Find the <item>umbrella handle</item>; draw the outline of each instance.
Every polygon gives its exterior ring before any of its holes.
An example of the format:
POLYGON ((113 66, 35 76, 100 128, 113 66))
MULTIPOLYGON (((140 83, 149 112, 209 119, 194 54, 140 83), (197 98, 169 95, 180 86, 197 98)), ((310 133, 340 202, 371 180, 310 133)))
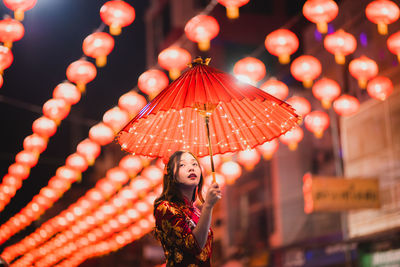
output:
POLYGON ((209 148, 209 152, 211 164, 212 176, 213 178, 212 183, 216 183, 215 170, 213 158, 212 148, 211 146, 211 142, 209 126, 209 116, 205 116, 206 127, 207 131, 207 135, 209 148))

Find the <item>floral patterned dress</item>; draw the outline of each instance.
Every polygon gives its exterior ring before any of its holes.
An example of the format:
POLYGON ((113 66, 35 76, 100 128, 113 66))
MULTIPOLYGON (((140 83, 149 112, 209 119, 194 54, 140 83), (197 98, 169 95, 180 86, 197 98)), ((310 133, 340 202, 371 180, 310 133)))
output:
POLYGON ((155 211, 156 226, 155 231, 155 237, 161 241, 164 251, 166 259, 166 266, 169 267, 173 266, 196 267, 211 266, 210 263, 212 240, 213 236, 211 228, 209 229, 206 244, 203 249, 200 248, 192 231, 197 224, 200 216, 200 211, 191 203, 189 203, 185 198, 185 205, 180 205, 172 202, 166 201, 161 202, 157 207, 155 211))

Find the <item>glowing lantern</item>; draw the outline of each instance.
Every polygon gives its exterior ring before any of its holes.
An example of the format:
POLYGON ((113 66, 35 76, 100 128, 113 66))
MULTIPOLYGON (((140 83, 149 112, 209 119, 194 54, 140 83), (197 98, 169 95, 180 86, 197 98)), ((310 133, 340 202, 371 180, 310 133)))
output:
POLYGON ((290 61, 290 55, 297 51, 299 45, 299 41, 296 35, 292 32, 286 29, 278 29, 268 34, 265 40, 265 46, 268 51, 273 55, 278 56, 279 62, 282 64, 288 64, 290 61))
POLYGON ((314 134, 317 138, 321 138, 323 136, 323 132, 326 130, 329 125, 329 117, 325 112, 319 111, 314 111, 310 113, 305 117, 305 125, 308 130, 314 133, 314 134))
POLYGON ((60 121, 67 117, 70 111, 70 106, 65 100, 61 99, 49 99, 43 106, 43 114, 47 117, 53 120, 59 125, 60 121))
POLYGON ((13 176, 21 179, 25 179, 29 176, 30 172, 30 168, 27 165, 19 163, 14 163, 10 165, 8 169, 8 173, 13 176))
POLYGON ((32 8, 36 5, 37 0, 3 0, 4 4, 10 9, 14 11, 14 16, 16 20, 22 21, 24 18, 24 12, 32 8))
POLYGON ((261 85, 260 88, 261 89, 271 95, 281 100, 283 100, 288 96, 289 90, 288 86, 284 83, 274 78, 270 78, 270 79, 261 85))
POLYGON ((120 108, 125 111, 128 112, 130 118, 132 118, 138 114, 138 113, 147 103, 146 98, 141 95, 133 91, 129 91, 131 92, 126 93, 119 98, 118 104, 119 108, 120 108))
POLYGON ((311 109, 311 105, 308 100, 303 97, 295 96, 292 97, 286 100, 287 104, 288 103, 295 109, 296 113, 297 114, 303 117, 310 113, 311 109))
POLYGON ((263 79, 266 74, 266 70, 265 66, 262 61, 261 61, 256 58, 252 57, 247 57, 242 59, 235 63, 233 71, 235 75, 241 75, 249 77, 251 81, 256 82, 257 82, 263 79))
POLYGON ((84 39, 82 47, 85 55, 96 59, 96 64, 98 67, 102 67, 106 65, 107 59, 107 55, 110 54, 114 47, 114 40, 112 36, 107 33, 103 32, 95 32, 84 39))
POLYGON ((4 46, 0 46, 0 75, 2 75, 4 70, 6 69, 12 64, 13 60, 13 55, 10 49, 4 46))
POLYGON ((67 191, 70 187, 71 184, 67 181, 59 177, 55 176, 54 176, 49 180, 48 185, 49 186, 47 187, 52 188, 59 192, 63 192, 67 191))
POLYGON ((109 169, 106 174, 106 178, 111 181, 115 183, 118 187, 122 185, 128 181, 129 180, 129 176, 128 175, 123 169, 118 167, 114 167, 114 168, 109 169))
POLYGON ((123 110, 118 107, 114 107, 106 112, 103 117, 103 122, 108 126, 116 133, 120 131, 129 121, 129 116, 127 112, 123 110))
POLYGON ((69 182, 70 183, 72 183, 80 179, 81 175, 80 172, 77 171, 71 168, 66 166, 61 166, 63 167, 59 167, 56 172, 56 176, 69 182))
POLYGON ((399 31, 389 36, 389 38, 387 40, 387 46, 390 52, 396 55, 397 55, 398 60, 400 63, 400 31, 399 31))
POLYGON ((239 17, 239 7, 240 7, 248 3, 250 1, 248 0, 217 0, 220 4, 226 7, 226 14, 229 19, 235 19, 239 17))
POLYGON ((51 201, 49 202, 55 202, 60 196, 57 191, 57 190, 50 188, 46 187, 41 189, 39 194, 43 196, 49 200, 51 201))
POLYGON ((53 92, 53 98, 58 99, 62 99, 68 103, 69 105, 73 105, 79 102, 81 97, 81 94, 77 87, 73 84, 68 82, 63 82, 56 86, 53 92))
POLYGON ((87 161, 89 165, 93 165, 93 164, 95 160, 99 155, 101 151, 101 149, 99 145, 89 139, 85 139, 79 143, 77 147, 77 151, 79 154, 84 156, 87 161))
POLYGON ((156 69, 153 69, 146 71, 142 74, 139 76, 138 83, 138 88, 143 92, 148 95, 150 99, 152 99, 156 96, 164 89, 168 86, 169 82, 169 80, 166 74, 162 71, 156 69))
POLYGON ((91 188, 85 195, 85 196, 92 204, 93 205, 97 205, 103 202, 104 202, 105 199, 100 190, 96 188, 91 188))
POLYGON ((369 80, 374 77, 378 74, 378 67, 377 63, 373 60, 363 55, 359 58, 357 58, 351 61, 349 65, 349 71, 352 76, 358 80, 358 84, 360 88, 366 88, 367 82, 369 80))
POLYGON ((95 142, 102 146, 106 145, 112 142, 114 138, 114 133, 112 129, 105 124, 103 123, 99 123, 89 129, 89 138, 95 142))
POLYGON ((104 197, 108 198, 112 195, 117 191, 117 186, 113 182, 103 179, 96 183, 96 188, 100 190, 104 196, 104 197))
POLYGON ((164 174, 162 170, 157 167, 153 165, 153 166, 146 167, 142 172, 141 175, 145 178, 149 179, 149 181, 151 181, 153 185, 157 185, 161 183, 162 183, 163 178, 164 174))
POLYGON ((80 172, 83 172, 87 170, 88 166, 88 164, 84 156, 83 156, 78 153, 74 153, 67 157, 66 162, 66 166, 76 170, 80 172))
POLYGON ((145 179, 139 176, 135 178, 137 179, 132 180, 129 186, 130 189, 136 194, 140 195, 140 196, 144 194, 151 188, 151 184, 149 180, 148 182, 148 179, 145 179))
POLYGON ((291 67, 290 69, 291 73, 296 80, 301 81, 303 82, 303 86, 307 88, 311 87, 313 83, 313 80, 317 78, 320 74, 322 70, 321 64, 320 64, 319 60, 312 56, 306 55, 304 55, 297 58, 292 62, 291 67))
POLYGON ((200 51, 205 51, 209 50, 210 46, 210 40, 214 38, 218 35, 219 31, 219 25, 216 19, 211 16, 203 15, 197 15, 188 21, 185 26, 185 33, 189 40, 193 41, 198 43, 198 47, 200 51))
POLYGON ((318 31, 321 33, 327 33, 328 28, 327 23, 333 20, 337 16, 338 12, 338 7, 334 0, 309 0, 304 3, 303 9, 303 14, 310 22, 316 23, 318 31))
POLYGON ((121 159, 121 160, 119 164, 119 167, 123 168, 128 174, 130 177, 134 177, 143 167, 141 160, 139 157, 132 155, 128 155, 121 159))
POLYGON ((297 126, 283 135, 280 136, 279 139, 281 142, 287 145, 288 145, 289 149, 293 151, 297 149, 298 143, 302 140, 304 135, 303 130, 299 127, 297 126))
POLYGON ((23 150, 16 155, 15 160, 18 163, 29 166, 31 168, 35 166, 37 164, 38 160, 38 153, 32 152, 34 151, 23 150))
POLYGON ((100 12, 100 16, 102 20, 105 24, 109 25, 110 29, 110 33, 113 35, 119 35, 121 32, 121 28, 130 25, 134 21, 135 17, 135 9, 127 3, 123 1, 108 1, 101 7, 100 12))
POLYGON ((29 136, 28 136, 24 139, 23 146, 25 150, 32 151, 39 154, 43 152, 47 147, 47 139, 38 135, 39 134, 33 134, 29 136))
POLYGON ((342 64, 342 66, 345 62, 345 56, 350 54, 354 52, 356 49, 357 45, 357 41, 353 35, 342 30, 339 30, 334 33, 327 35, 324 40, 324 46, 327 51, 335 55, 335 60, 337 64, 342 64))
POLYGON ((3 185, 7 185, 13 187, 18 190, 22 185, 22 180, 18 177, 8 174, 6 174, 3 178, 2 183, 3 185))
POLYGON ((76 61, 75 61, 68 66, 67 69, 66 73, 68 80, 75 83, 80 91, 83 93, 85 90, 87 82, 88 83, 94 79, 96 77, 97 73, 96 67, 90 62, 89 62, 85 60, 81 59, 76 61))
POLYGON ((237 158, 238 163, 239 163, 244 166, 247 171, 249 171, 253 170, 254 166, 260 161, 260 156, 257 150, 255 149, 253 149, 249 150, 239 151, 237 158))
POLYGON ((331 102, 340 95, 341 91, 340 85, 335 81, 331 79, 326 78, 322 78, 314 84, 313 89, 312 87, 312 92, 315 97, 316 98, 322 102, 322 106, 327 109, 329 109, 331 105, 331 102))
POLYGON ((23 24, 16 20, 9 18, 5 18, 7 19, 0 20, 0 42, 3 42, 5 47, 7 47, 11 49, 12 45, 12 43, 21 39, 24 35, 24 28, 23 24))
POLYGON ((32 125, 33 132, 37 134, 46 138, 48 138, 54 135, 57 129, 57 124, 52 120, 46 117, 42 116, 34 121, 32 125))
POLYGON ((169 71, 169 74, 170 78, 174 80, 179 77, 181 70, 186 69, 187 65, 191 61, 191 57, 190 53, 186 50, 182 48, 174 46, 173 46, 163 50, 158 56, 158 62, 162 68, 163 68, 169 71))
POLYGON ((372 97, 379 100, 383 101, 392 93, 393 89, 393 85, 392 81, 388 78, 383 76, 378 76, 368 82, 367 89, 368 94, 372 97))
POLYGON ((239 164, 233 161, 227 161, 229 162, 224 162, 221 166, 219 171, 226 179, 227 184, 232 184, 240 177, 242 172, 239 164))
POLYGON ((266 160, 270 160, 275 152, 277 151, 279 147, 279 143, 277 139, 274 139, 272 140, 263 144, 259 146, 257 146, 257 150, 262 154, 264 159, 266 160))
POLYGON ((360 105, 358 99, 354 97, 349 95, 344 94, 335 100, 333 104, 333 107, 336 113, 342 116, 349 116, 354 114, 358 112, 359 108, 360 105))
POLYGON ((399 8, 394 2, 387 0, 376 0, 369 3, 366 8, 365 12, 368 19, 372 22, 377 24, 378 28, 378 32, 383 35, 386 35, 388 32, 387 25, 392 23, 396 21, 399 17, 399 8))

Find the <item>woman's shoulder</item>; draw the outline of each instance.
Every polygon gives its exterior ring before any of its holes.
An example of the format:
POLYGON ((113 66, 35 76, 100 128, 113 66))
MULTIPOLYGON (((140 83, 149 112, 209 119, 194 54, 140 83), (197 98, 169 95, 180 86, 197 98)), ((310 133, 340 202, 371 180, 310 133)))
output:
POLYGON ((175 214, 179 214, 180 206, 172 201, 164 200, 157 205, 155 213, 160 215, 163 216, 166 214, 170 214, 174 215, 175 214))

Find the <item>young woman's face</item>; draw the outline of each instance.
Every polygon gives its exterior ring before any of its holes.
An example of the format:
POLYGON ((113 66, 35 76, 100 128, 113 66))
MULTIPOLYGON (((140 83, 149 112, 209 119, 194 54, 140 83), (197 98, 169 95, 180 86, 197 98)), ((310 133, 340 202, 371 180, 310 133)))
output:
POLYGON ((200 180, 201 175, 201 171, 200 166, 197 160, 189 153, 183 153, 179 162, 177 162, 178 173, 177 174, 177 181, 182 184, 188 186, 192 186, 194 187, 198 185, 200 180))

